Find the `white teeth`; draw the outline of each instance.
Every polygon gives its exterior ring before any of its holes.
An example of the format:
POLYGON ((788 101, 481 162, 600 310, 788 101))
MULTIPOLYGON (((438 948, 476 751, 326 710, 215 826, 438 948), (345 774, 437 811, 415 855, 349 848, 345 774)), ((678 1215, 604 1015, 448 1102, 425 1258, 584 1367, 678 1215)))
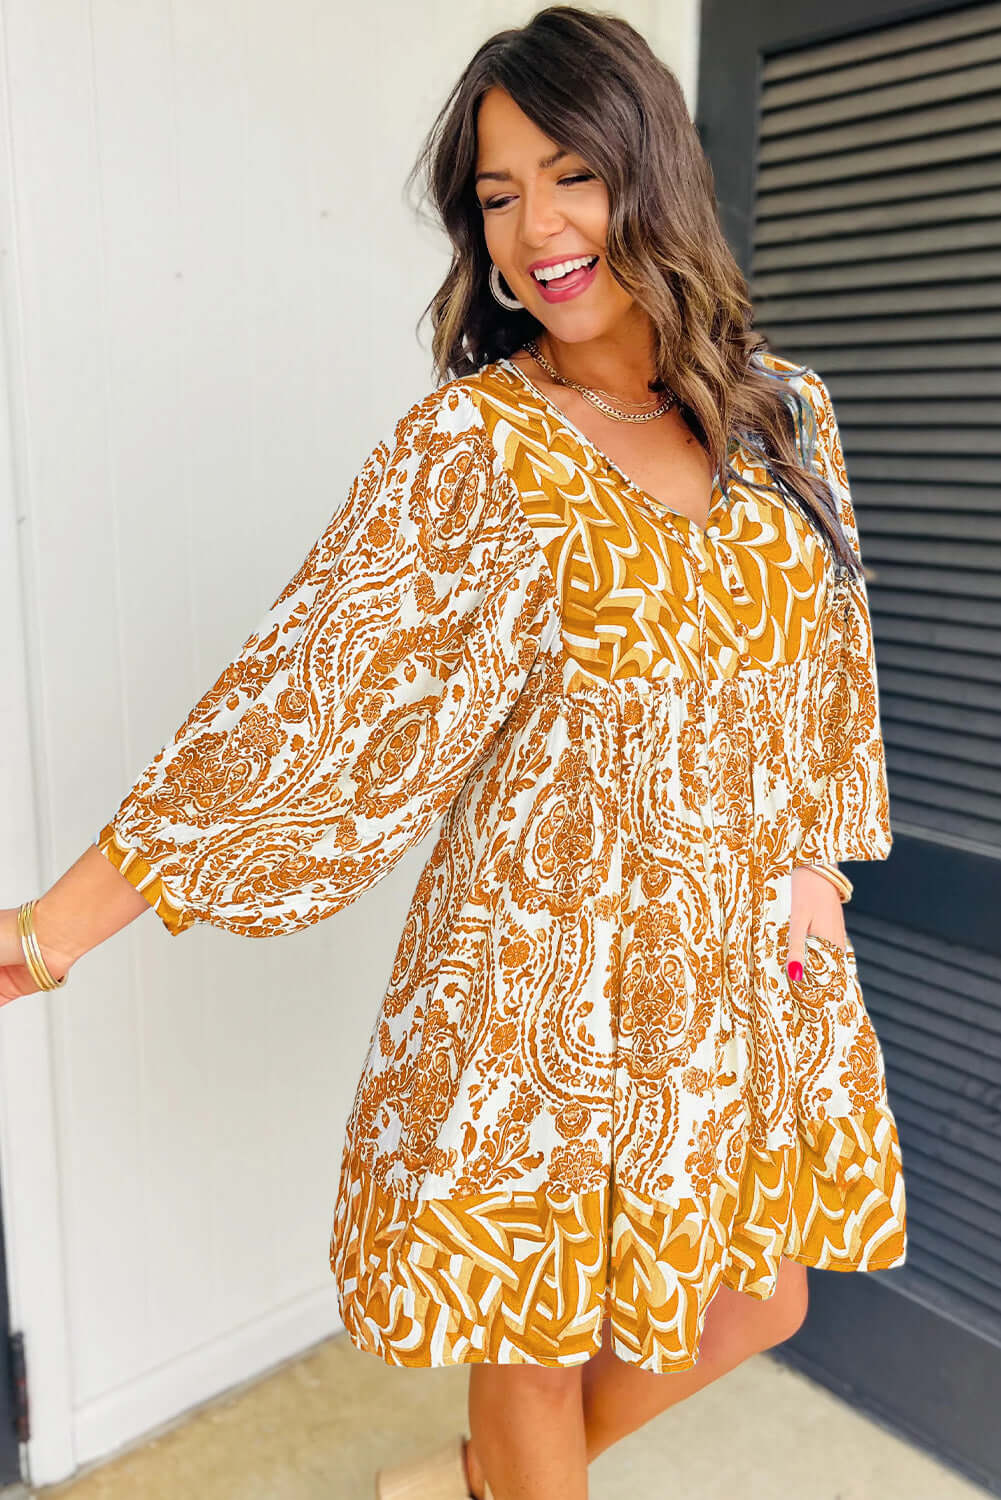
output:
POLYGON ((531 273, 538 281, 547 282, 567 274, 571 271, 578 268, 588 266, 598 258, 594 256, 579 258, 540 268, 531 273))

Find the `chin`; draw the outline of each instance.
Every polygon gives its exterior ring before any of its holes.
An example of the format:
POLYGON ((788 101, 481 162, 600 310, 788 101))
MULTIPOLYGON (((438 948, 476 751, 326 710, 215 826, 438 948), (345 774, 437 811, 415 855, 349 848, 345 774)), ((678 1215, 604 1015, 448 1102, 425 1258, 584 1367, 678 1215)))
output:
POLYGON ((541 320, 554 339, 566 344, 585 343, 613 333, 618 319, 592 315, 584 317, 567 318, 564 325, 563 320, 555 319, 541 320))

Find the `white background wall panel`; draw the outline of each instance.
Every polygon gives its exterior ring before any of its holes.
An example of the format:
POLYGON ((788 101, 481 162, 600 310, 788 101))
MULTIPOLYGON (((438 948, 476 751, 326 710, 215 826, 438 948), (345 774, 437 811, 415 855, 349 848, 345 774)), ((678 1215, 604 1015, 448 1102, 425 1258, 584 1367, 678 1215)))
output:
MULTIPOLYGON (((306 0, 3 0, 3 315, 5 407, 3 618, 11 644, 0 663, 6 715, 0 905, 13 905, 49 884, 88 846, 134 779, 244 640, 322 529, 375 440, 431 383, 427 324, 418 343, 414 324, 448 264, 444 242, 417 221, 402 186, 425 129, 472 51, 494 30, 524 22, 536 7, 462 0, 361 6, 306 0)), ((21 1000, 0 1012, 4 1202, 15 1326, 25 1331, 33 1414, 31 1479, 46 1484, 339 1327, 327 1249, 344 1124, 408 903, 430 840, 347 912, 286 939, 246 940, 200 925, 173 940, 150 914, 84 958, 63 992, 21 1000)), ((693 105, 697 11, 691 0, 660 3, 619 4, 679 75, 693 105)))

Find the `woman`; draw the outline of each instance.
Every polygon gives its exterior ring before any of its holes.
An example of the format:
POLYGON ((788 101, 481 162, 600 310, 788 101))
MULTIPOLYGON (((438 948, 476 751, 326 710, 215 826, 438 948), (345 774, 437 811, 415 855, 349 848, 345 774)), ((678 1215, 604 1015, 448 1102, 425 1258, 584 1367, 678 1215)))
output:
POLYGON ((590 1459, 648 1419, 801 1326, 808 1265, 865 1271, 904 1263, 905 1198, 895 1123, 841 908, 850 893, 839 859, 886 859, 892 843, 869 611, 852 504, 830 395, 817 373, 766 351, 717 218, 711 177, 676 81, 626 22, 556 5, 479 49, 437 119, 420 157, 455 254, 432 308, 438 388, 414 404, 372 450, 343 503, 254 633, 134 785, 88 852, 36 903, 1 914, 4 997, 60 983, 79 956, 151 906, 174 935, 200 920, 253 937, 295 931, 339 910, 376 882, 443 817, 414 898, 348 1122, 330 1249, 345 1327, 356 1345, 396 1365, 470 1364, 470 1437, 380 1473, 379 1495, 582 1500, 590 1459))

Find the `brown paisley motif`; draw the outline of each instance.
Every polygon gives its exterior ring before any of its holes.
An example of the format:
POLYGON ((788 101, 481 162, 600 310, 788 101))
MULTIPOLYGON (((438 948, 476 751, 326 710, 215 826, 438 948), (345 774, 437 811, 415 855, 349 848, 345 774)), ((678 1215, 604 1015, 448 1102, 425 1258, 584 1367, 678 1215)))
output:
POLYGON ((513 848, 499 856, 496 867, 506 878, 516 906, 527 912, 547 911, 554 917, 576 913, 584 902, 594 898, 607 878, 614 837, 614 796, 593 777, 589 764, 579 748, 567 748, 558 755, 550 777, 535 790, 533 805, 513 848))
POLYGON ((858 1031, 848 1051, 846 1066, 840 1077, 851 1098, 854 1109, 860 1112, 872 1107, 879 1106, 886 1103, 886 1087, 884 1066, 878 1039, 867 1013, 863 1010, 858 1019, 858 1031))
POLYGON ((457 1028, 449 1018, 443 1005, 438 1002, 433 1005, 427 1018, 414 1064, 407 1109, 406 1134, 406 1156, 409 1166, 420 1165, 434 1141, 438 1129, 447 1117, 456 1097, 460 1076, 461 1045, 457 1028))
POLYGON ((737 1105, 732 1105, 722 1111, 710 1110, 703 1118, 696 1131, 689 1137, 688 1144, 692 1149, 686 1157, 684 1164, 696 1194, 701 1197, 708 1197, 714 1180, 719 1171, 721 1161, 726 1161, 726 1150, 733 1121, 741 1112, 737 1105))
POLYGON ((164 774, 163 794, 154 797, 154 805, 162 815, 187 815, 194 822, 206 822, 221 815, 231 806, 237 810, 254 799, 285 739, 278 718, 261 704, 244 715, 232 736, 205 734, 180 747, 164 774))
POLYGON ((623 971, 619 1031, 620 1044, 631 1076, 637 1080, 658 1081, 687 1060, 691 1047, 690 1025, 694 1006, 694 987, 688 976, 685 951, 667 908, 647 907, 632 938, 629 959, 623 971))
POLYGON ((605 1156, 597 1146, 575 1141, 553 1150, 550 1160, 550 1183, 571 1193, 583 1192, 605 1178, 605 1156))
POLYGON ((554 1118, 555 1127, 565 1139, 571 1139, 581 1136, 592 1122, 593 1111, 577 1100, 571 1100, 562 1107, 554 1118))
POLYGON ((275 702, 275 709, 280 718, 288 722, 298 723, 304 720, 308 717, 310 703, 309 696, 301 687, 292 686, 282 690, 277 696, 275 702))
POLYGON ((365 816, 373 818, 386 815, 405 805, 411 800, 414 787, 423 783, 432 771, 439 732, 433 711, 437 699, 429 696, 382 714, 376 721, 377 727, 357 759, 355 777, 359 788, 358 805, 365 816))

